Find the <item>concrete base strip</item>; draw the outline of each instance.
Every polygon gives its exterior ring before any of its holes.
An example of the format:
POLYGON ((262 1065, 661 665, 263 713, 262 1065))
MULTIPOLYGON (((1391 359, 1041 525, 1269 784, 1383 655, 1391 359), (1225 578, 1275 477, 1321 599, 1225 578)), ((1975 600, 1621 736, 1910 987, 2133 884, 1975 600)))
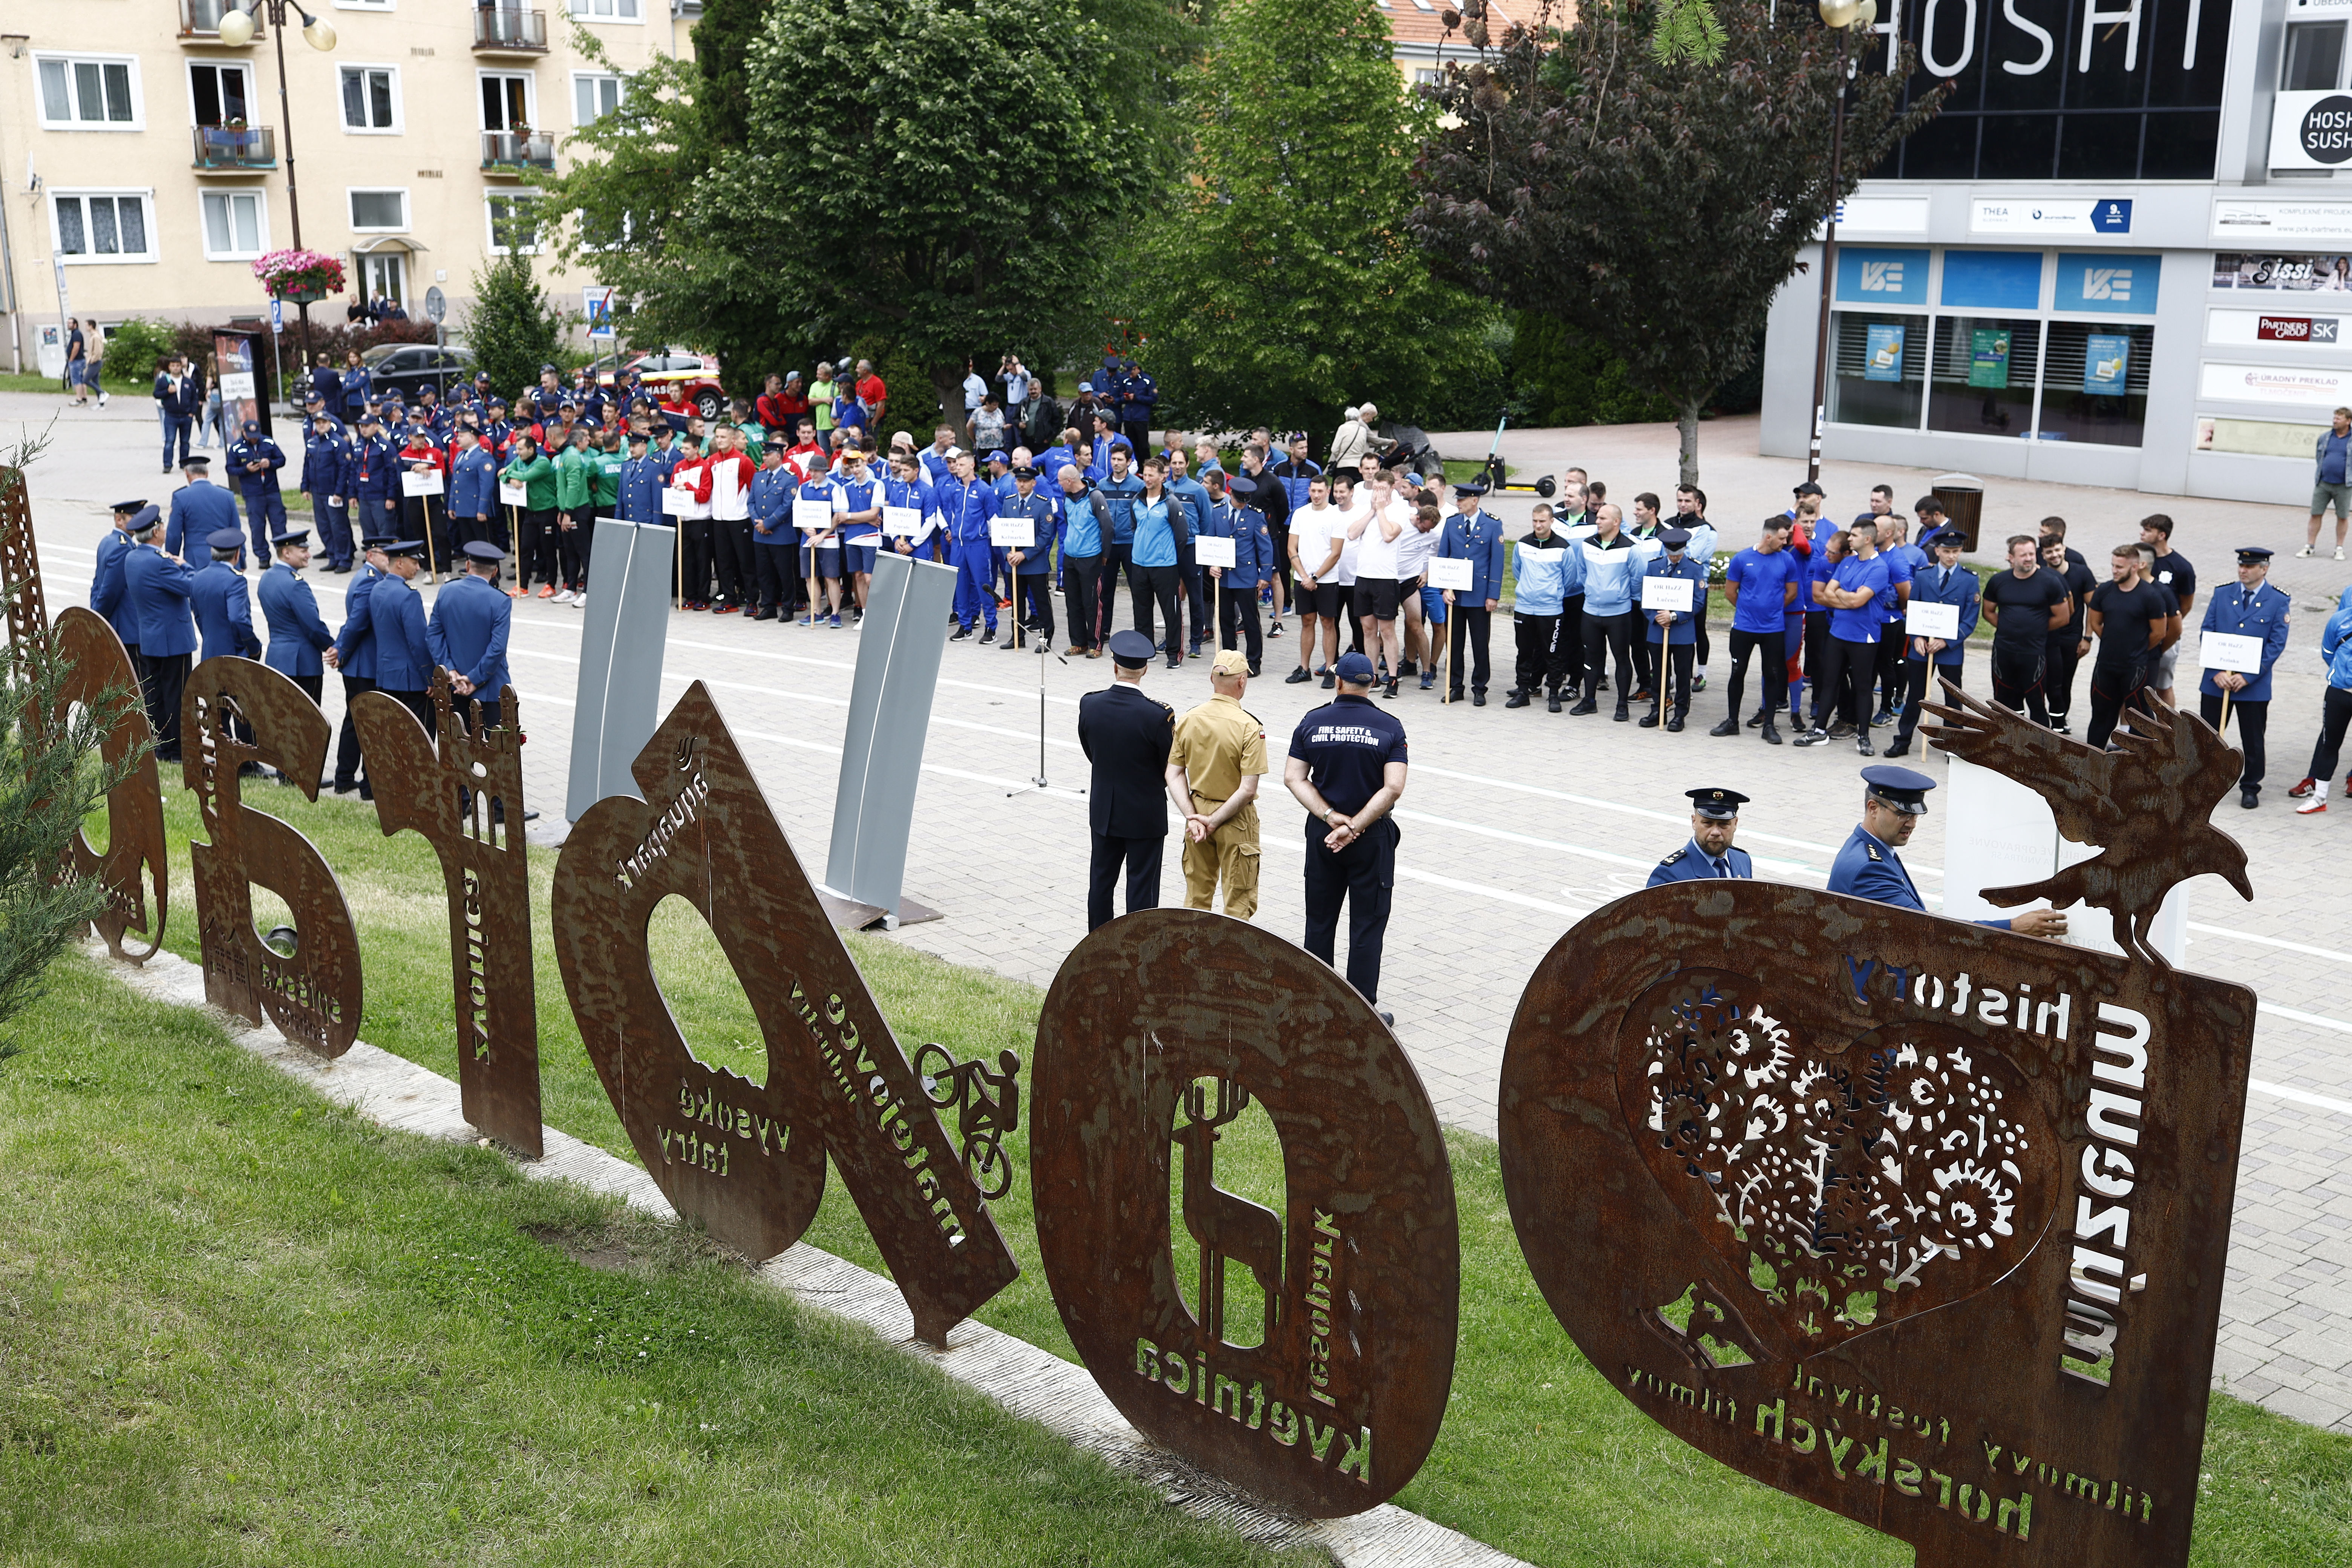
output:
MULTIPOLYGON (((1345 1568, 1526 1568, 1519 1560, 1391 1504, 1341 1520, 1316 1521, 1288 1517, 1151 1445, 1114 1409, 1085 1368, 975 1321, 956 1327, 943 1353, 913 1339, 911 1317, 898 1289, 887 1279, 803 1242, 758 1268, 755 1276, 815 1310, 861 1323, 908 1357, 923 1362, 1159 1490, 1174 1505, 1270 1547, 1318 1546, 1345 1568)), ((461 1115, 458 1085, 437 1074, 360 1041, 335 1061, 323 1061, 289 1041, 277 1029, 212 1012, 234 1042, 264 1061, 387 1128, 448 1142, 481 1142, 461 1115)), ((572 1181, 657 1217, 677 1217, 649 1174, 615 1156, 551 1127, 543 1130, 545 1157, 518 1166, 531 1178, 572 1181)), ((92 942, 84 949, 134 993, 175 1005, 205 1008, 200 967, 167 952, 138 967, 108 963, 102 944, 92 942)))

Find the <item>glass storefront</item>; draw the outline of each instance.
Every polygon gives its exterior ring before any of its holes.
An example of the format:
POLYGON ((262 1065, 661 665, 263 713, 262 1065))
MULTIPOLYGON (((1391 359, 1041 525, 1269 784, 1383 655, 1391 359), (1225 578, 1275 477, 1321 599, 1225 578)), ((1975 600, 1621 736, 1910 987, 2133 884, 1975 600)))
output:
POLYGON ((1829 395, 1828 418, 1833 422, 1914 429, 1919 425, 1923 378, 1927 357, 1924 319, 1883 312, 1837 311, 1832 318, 1833 369, 1829 395))
POLYGON ((2033 402, 2040 360, 2041 321, 2032 319, 1959 316, 1937 318, 1927 426, 1935 431, 1999 437, 2025 436, 2033 430, 2033 402))
POLYGON ((2044 356, 2039 438, 2137 447, 2142 442, 2154 329, 2144 324, 2054 321, 2049 323, 2044 356))

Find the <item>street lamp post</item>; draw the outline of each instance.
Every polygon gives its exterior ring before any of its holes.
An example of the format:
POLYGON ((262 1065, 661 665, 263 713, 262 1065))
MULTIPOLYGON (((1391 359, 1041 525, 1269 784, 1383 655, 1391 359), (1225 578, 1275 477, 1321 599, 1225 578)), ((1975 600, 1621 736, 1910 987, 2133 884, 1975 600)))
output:
POLYGON ((1826 392, 1831 365, 1831 337, 1836 247, 1836 226, 1842 180, 1843 133, 1845 116, 1847 86, 1853 66, 1849 53, 1853 32, 1873 26, 1876 15, 1876 0, 1819 0, 1818 10, 1824 23, 1838 34, 1837 89, 1833 108, 1830 175, 1831 204, 1824 226, 1808 474, 1809 480, 1819 481, 1826 418, 1826 392))
MULTIPOLYGON (((283 36, 289 5, 302 20, 304 40, 321 52, 332 50, 337 40, 333 27, 323 18, 314 17, 291 0, 240 0, 236 6, 224 13, 218 32, 223 44, 239 47, 251 40, 257 26, 254 12, 266 8, 276 54, 290 224, 294 248, 303 248, 283 36)), ((308 374, 312 358, 307 300, 298 300, 304 375, 308 374)))

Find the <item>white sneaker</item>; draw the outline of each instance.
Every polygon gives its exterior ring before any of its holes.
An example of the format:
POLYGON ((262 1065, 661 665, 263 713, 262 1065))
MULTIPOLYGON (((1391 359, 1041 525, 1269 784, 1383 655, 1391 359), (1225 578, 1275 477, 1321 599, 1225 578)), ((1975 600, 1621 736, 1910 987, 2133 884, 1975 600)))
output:
POLYGON ((587 596, 584 592, 573 596, 572 605, 575 609, 583 609, 587 601, 587 596))
POLYGON ((2296 552, 2299 558, 2311 558, 2315 552, 2314 546, 2308 544, 2296 552))
POLYGON ((2338 545, 2333 552, 2333 559, 2338 563, 2346 560, 2346 551, 2344 547, 2338 545))
POLYGON ((560 605, 573 603, 577 596, 572 591, 564 588, 552 596, 551 603, 560 605))
POLYGON ((2326 812, 2328 806, 2324 795, 2315 794, 2296 805, 2295 810, 2298 815, 2309 815, 2326 812))

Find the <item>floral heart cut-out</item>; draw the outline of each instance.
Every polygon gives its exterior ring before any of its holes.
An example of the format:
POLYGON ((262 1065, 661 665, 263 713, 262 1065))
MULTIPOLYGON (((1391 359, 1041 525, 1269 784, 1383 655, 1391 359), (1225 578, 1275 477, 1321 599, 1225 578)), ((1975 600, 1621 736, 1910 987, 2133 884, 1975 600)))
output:
POLYGON ((1617 1055, 1620 1102, 1651 1173, 1715 1250, 1747 1278, 1748 1298, 1801 1354, 1830 1348, 1896 1321, 1972 1296, 1994 1285, 2034 1248, 2057 1195, 2056 1139, 2015 1066, 1974 1036, 1929 1020, 1895 1022, 1842 1043, 1812 1037, 1803 1020, 1778 1017, 1762 983, 1727 972, 1687 970, 1644 993, 1627 1012, 1617 1055))

